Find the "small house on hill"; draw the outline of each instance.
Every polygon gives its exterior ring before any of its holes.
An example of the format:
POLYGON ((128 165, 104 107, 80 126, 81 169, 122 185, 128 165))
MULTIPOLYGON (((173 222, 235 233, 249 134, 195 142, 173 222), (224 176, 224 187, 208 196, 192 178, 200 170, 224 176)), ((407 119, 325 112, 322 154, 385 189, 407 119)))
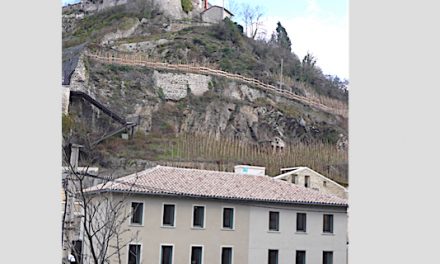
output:
POLYGON ((212 23, 218 23, 222 21, 226 18, 231 18, 233 15, 230 11, 225 8, 221 7, 222 6, 213 5, 205 10, 201 13, 201 17, 203 22, 212 23))
POLYGON ((307 167, 294 167, 290 168, 284 168, 280 170, 282 174, 275 177, 275 179, 283 180, 294 184, 303 186, 323 193, 335 195, 341 198, 346 199, 348 198, 348 191, 346 188, 334 181, 307 167))

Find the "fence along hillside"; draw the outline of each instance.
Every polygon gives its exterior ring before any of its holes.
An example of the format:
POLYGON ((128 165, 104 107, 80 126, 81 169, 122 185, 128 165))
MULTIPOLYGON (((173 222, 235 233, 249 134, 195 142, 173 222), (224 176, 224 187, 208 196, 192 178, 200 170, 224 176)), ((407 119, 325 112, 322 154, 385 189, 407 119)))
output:
POLYGON ((329 113, 340 115, 346 118, 348 117, 348 108, 346 104, 337 104, 337 107, 327 105, 333 100, 325 100, 327 104, 323 103, 324 100, 317 100, 298 95, 290 91, 281 89, 273 85, 267 84, 255 79, 243 76, 238 74, 230 73, 224 71, 202 66, 187 64, 172 64, 154 61, 140 54, 124 54, 116 52, 107 52, 99 51, 97 52, 86 52, 85 55, 91 58, 104 63, 116 64, 134 66, 141 66, 154 69, 177 71, 190 73, 210 75, 224 78, 248 84, 249 85, 266 91, 271 92, 289 99, 298 101, 305 104, 329 113))

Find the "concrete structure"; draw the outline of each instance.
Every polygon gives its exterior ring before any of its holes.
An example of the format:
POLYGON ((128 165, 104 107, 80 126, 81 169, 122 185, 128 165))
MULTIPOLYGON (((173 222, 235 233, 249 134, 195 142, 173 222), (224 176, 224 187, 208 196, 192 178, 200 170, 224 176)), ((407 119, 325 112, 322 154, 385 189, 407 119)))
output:
MULTIPOLYGON (((307 263, 323 263, 323 251, 331 252, 333 263, 347 263, 347 204, 345 200, 332 195, 328 195, 280 180, 264 176, 158 166, 147 170, 121 178, 114 182, 101 185, 88 189, 87 193, 97 198, 110 195, 117 204, 121 200, 125 205, 130 216, 120 229, 129 231, 122 234, 121 241, 129 241, 128 246, 120 252, 122 263, 128 263, 129 257, 135 263, 163 263, 160 258, 169 256, 172 264, 202 263, 267 264, 270 250, 274 250, 277 263, 295 263, 296 250, 305 251, 307 263), (201 262, 192 262, 194 247, 201 249, 201 262), (220 262, 224 251, 231 253, 231 262, 220 262), (303 214, 302 227, 298 230, 297 223, 298 213, 303 214), (325 225, 328 232, 323 232, 324 218, 327 219, 325 225)), ((86 245, 83 263, 89 263, 90 257, 86 245)), ((117 263, 116 255, 111 258, 110 263, 117 263)))
POLYGON ((68 114, 69 110, 70 94, 70 90, 69 86, 64 86, 63 84, 62 89, 62 113, 66 115, 68 114))
POLYGON ((294 167, 290 168, 285 168, 281 169, 282 174, 275 177, 275 179, 278 179, 286 181, 322 192, 328 194, 332 194, 344 199, 348 199, 348 191, 345 187, 330 179, 311 169, 307 167, 294 167))
POLYGON ((227 9, 220 6, 212 6, 207 9, 201 13, 201 17, 203 22, 212 23, 218 23, 222 21, 226 18, 230 18, 234 15, 228 10, 227 9))
POLYGON ((265 176, 265 167, 261 167, 245 165, 236 165, 238 166, 234 166, 234 172, 238 174, 255 175, 261 176, 265 176))

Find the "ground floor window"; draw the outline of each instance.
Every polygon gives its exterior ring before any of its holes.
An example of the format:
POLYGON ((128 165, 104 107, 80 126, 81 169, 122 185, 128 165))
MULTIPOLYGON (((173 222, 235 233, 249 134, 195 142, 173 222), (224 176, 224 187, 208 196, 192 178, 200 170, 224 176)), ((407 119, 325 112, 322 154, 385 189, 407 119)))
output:
POLYGON ((203 248, 200 246, 193 246, 191 249, 191 264, 202 264, 202 260, 203 248))
POLYGON ((296 251, 296 262, 294 263, 299 264, 305 264, 306 262, 306 252, 301 250, 297 250, 299 251, 296 251))
POLYGON ((221 264, 232 264, 232 248, 230 247, 223 247, 222 250, 221 260, 221 264))
POLYGON ((333 252, 329 251, 324 251, 323 254, 323 264, 333 264, 333 252))
POLYGON ((278 264, 278 250, 276 250, 270 249, 268 252, 268 264, 278 264))
POLYGON ((161 248, 161 264, 172 264, 173 248, 173 246, 169 245, 162 245, 161 248))
POLYGON ((137 244, 130 244, 129 247, 128 260, 128 264, 140 264, 141 254, 141 245, 137 244))

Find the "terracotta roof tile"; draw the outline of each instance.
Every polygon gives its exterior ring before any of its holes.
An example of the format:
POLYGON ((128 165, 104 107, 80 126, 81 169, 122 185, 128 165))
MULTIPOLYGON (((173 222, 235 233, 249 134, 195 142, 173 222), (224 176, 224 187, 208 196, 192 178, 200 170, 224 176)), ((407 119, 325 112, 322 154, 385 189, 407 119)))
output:
POLYGON ((212 198, 274 202, 289 203, 321 204, 347 206, 347 200, 338 197, 334 195, 321 193, 321 192, 300 186, 284 181, 275 179, 267 176, 257 176, 215 171, 157 166, 156 167, 120 178, 114 181, 92 187, 86 191, 120 191, 125 192, 130 191, 138 193, 175 195, 212 198))

